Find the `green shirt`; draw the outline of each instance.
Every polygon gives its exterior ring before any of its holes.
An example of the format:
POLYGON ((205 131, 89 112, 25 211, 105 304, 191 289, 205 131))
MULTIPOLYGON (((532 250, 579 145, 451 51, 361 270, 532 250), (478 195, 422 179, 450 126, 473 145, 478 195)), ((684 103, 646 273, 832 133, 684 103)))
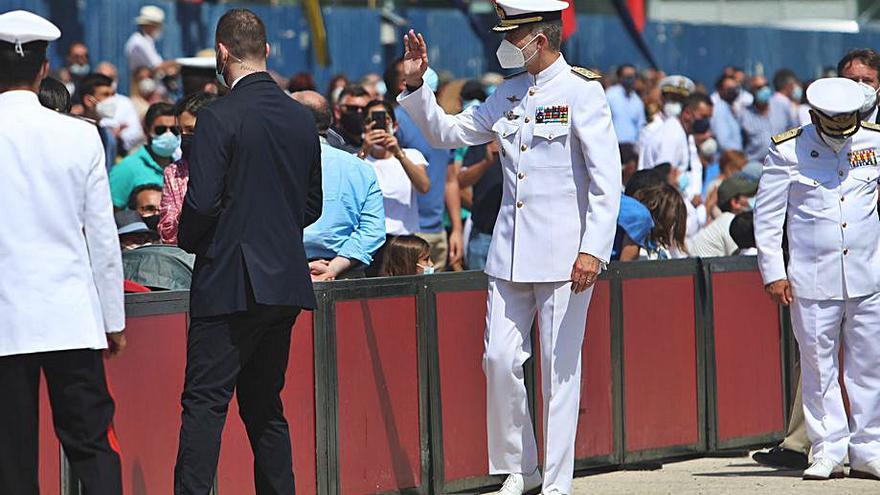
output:
POLYGON ((127 157, 111 168, 109 175, 109 182, 112 200, 114 207, 122 209, 126 208, 129 202, 132 191, 138 187, 147 184, 156 184, 162 187, 164 183, 164 169, 152 157, 147 150, 146 145, 142 145, 138 150, 127 157))

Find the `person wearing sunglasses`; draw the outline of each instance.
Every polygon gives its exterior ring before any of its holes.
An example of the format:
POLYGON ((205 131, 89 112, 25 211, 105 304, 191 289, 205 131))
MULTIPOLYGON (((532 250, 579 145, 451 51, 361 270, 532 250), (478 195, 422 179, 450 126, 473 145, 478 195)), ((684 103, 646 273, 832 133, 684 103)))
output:
POLYGON ((329 146, 354 154, 359 152, 363 143, 364 125, 364 118, 366 106, 372 99, 368 92, 361 86, 353 84, 345 87, 340 94, 338 102, 334 109, 334 123, 328 131, 327 139, 329 146))
POLYGON ((163 184, 164 168, 171 164, 181 145, 181 130, 175 118, 175 107, 168 103, 155 103, 149 107, 145 117, 145 129, 148 139, 147 143, 110 169, 109 178, 112 202, 116 211, 127 208, 132 191, 139 186, 146 184, 163 184))

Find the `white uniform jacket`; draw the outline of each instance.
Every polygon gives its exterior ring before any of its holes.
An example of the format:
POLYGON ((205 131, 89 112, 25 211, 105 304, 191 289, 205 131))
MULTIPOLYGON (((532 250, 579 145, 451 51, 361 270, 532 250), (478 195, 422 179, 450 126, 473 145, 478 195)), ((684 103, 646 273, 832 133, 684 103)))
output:
POLYGON ((766 159, 757 197, 755 216, 755 232, 760 267, 765 284, 789 278, 794 296, 816 300, 839 300, 866 296, 880 291, 880 222, 877 210, 878 161, 880 157, 880 134, 878 126, 866 123, 837 154, 819 137, 812 123, 776 136, 766 159), (786 220, 790 261, 786 271, 782 248, 783 225, 786 220))
POLYGON ((486 273, 493 277, 514 282, 558 282, 570 279, 572 266, 579 252, 590 254, 604 261, 609 260, 616 228, 621 190, 619 150, 603 88, 595 75, 582 69, 574 69, 561 57, 537 76, 525 73, 508 78, 484 104, 455 116, 447 115, 437 103, 432 92, 424 85, 414 92, 403 94, 397 99, 435 147, 451 148, 482 144, 497 138, 501 145, 501 158, 504 174, 503 196, 487 260, 486 273))
POLYGON ((0 94, 0 151, 3 179, 0 183, 0 210, 5 213, 0 237, 0 356, 59 350, 107 348, 105 333, 124 329, 124 301, 121 256, 104 162, 104 150, 95 125, 41 107, 36 94, 29 91, 11 91, 0 94))
POLYGON ((688 199, 702 195, 702 178, 703 166, 698 154, 693 136, 687 134, 678 118, 666 118, 660 126, 646 135, 639 157, 638 170, 651 169, 663 163, 667 163, 690 176, 686 194, 688 199))

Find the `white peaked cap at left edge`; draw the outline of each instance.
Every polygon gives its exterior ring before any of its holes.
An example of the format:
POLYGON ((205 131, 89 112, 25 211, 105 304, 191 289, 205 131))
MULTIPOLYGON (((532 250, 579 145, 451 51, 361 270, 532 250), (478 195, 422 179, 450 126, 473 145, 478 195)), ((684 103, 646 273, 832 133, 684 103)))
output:
POLYGON ((36 41, 53 41, 58 39, 61 35, 60 29, 54 24, 48 20, 40 16, 30 12, 22 10, 15 10, 0 15, 0 41, 12 43, 17 45, 17 51, 20 50, 20 45, 36 41))

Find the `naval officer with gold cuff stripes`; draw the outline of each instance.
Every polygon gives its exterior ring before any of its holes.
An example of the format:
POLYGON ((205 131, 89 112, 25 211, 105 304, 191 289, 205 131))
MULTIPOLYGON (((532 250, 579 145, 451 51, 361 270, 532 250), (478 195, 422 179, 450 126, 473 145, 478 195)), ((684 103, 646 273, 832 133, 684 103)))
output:
POLYGON ((588 306, 597 275, 610 256, 621 194, 620 159, 609 108, 597 74, 569 65, 560 53, 561 13, 569 4, 554 0, 499 0, 496 5, 500 20, 494 31, 505 34, 497 53, 501 67, 525 69, 506 80, 483 105, 454 116, 445 114, 421 79, 428 66, 426 41, 412 31, 407 35, 403 70, 408 89, 397 99, 435 147, 451 148, 482 144, 496 139, 500 142, 503 173, 503 196, 485 269, 490 278, 483 364, 487 379, 489 472, 509 475, 501 491, 502 495, 518 495, 541 486, 544 494, 571 494, 575 439, 580 397, 581 354, 588 306), (536 313, 538 318, 545 427, 544 475, 539 472, 536 443, 528 405, 522 365, 532 354, 530 333, 536 313))
POLYGON ((812 443, 813 464, 804 472, 804 479, 825 479, 842 476, 844 457, 849 454, 852 476, 880 479, 880 221, 877 213, 878 151, 880 147, 880 125, 859 121, 859 110, 865 99, 857 82, 842 78, 817 79, 806 92, 813 122, 774 137, 760 183, 755 214, 755 231, 760 269, 768 292, 776 302, 791 306, 792 326, 800 348, 803 404, 808 437, 812 443), (844 379, 851 407, 849 420, 845 411, 839 380, 838 348, 844 347, 844 379), (782 248, 783 230, 786 220, 790 260, 786 268, 782 248))

